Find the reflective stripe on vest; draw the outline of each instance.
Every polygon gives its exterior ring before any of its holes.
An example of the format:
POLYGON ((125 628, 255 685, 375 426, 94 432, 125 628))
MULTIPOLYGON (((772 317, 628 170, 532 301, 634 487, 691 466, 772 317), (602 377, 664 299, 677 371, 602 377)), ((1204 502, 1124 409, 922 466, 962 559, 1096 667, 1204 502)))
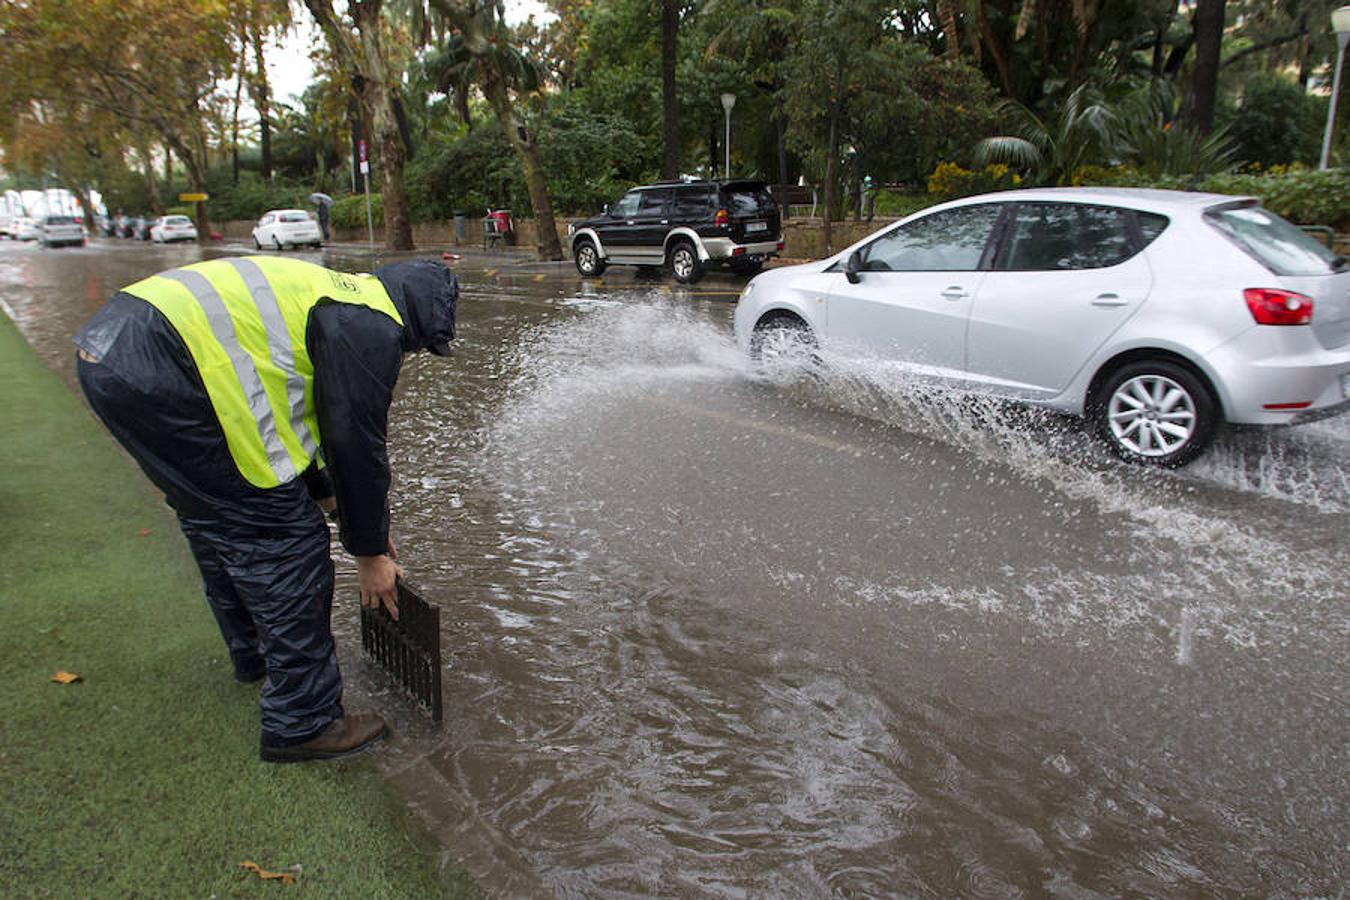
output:
POLYGON ((384 288, 374 276, 339 273, 308 263, 268 257, 218 259, 170 270, 127 287, 125 291, 146 300, 163 313, 183 339, 199 371, 240 475, 256 486, 266 488, 292 481, 315 457, 320 440, 313 405, 313 366, 304 343, 308 316, 314 306, 325 299, 365 306, 390 316, 401 325, 402 320, 384 288))

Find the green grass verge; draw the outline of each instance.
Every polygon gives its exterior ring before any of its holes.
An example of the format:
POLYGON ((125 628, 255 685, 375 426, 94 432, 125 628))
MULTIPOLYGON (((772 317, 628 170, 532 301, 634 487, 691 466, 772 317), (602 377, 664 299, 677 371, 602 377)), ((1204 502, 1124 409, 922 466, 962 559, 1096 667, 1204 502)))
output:
POLYGON ((477 896, 468 877, 439 867, 442 855, 367 761, 278 766, 258 762, 257 686, 237 685, 177 523, 149 483, 75 397, 45 368, 7 317, 0 315, 0 522, 0 687, 0 896, 282 896, 294 892, 325 897, 477 896), (238 867, 246 859, 272 871, 302 866, 296 887, 262 881, 238 867), (79 683, 61 686, 48 680, 59 669, 82 675, 79 683))

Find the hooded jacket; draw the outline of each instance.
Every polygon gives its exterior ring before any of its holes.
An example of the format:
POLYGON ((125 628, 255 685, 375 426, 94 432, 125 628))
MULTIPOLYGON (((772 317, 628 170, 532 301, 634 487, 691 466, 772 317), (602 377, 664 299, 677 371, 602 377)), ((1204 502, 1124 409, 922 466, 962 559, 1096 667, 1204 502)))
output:
MULTIPOLYGON (((388 413, 404 353, 425 349, 444 355, 453 336, 458 288, 454 276, 445 266, 429 261, 412 261, 389 265, 375 272, 399 312, 403 325, 369 307, 320 300, 310 312, 306 330, 306 346, 314 366, 314 402, 323 440, 319 452, 327 465, 339 511, 341 542, 353 555, 379 555, 387 548, 389 468, 386 448, 388 413)), ((77 334, 74 342, 133 389, 151 396, 157 380, 189 378, 202 385, 186 345, 168 320, 145 300, 120 291, 77 334), (174 365, 163 365, 157 348, 168 348, 174 365)), ((304 476, 313 493, 325 496, 325 490, 313 467, 304 476)), ((240 502, 246 506, 255 489, 240 478, 240 502)), ((245 517, 243 507, 226 517, 236 521, 245 517)))

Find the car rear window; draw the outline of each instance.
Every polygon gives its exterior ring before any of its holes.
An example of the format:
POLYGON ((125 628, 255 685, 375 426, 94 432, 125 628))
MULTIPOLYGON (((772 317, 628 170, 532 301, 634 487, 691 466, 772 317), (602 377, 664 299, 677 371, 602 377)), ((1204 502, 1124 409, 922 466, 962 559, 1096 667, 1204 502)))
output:
POLYGON ((767 189, 761 187, 745 186, 725 187, 724 193, 728 210, 733 215, 762 215, 775 212, 777 208, 774 199, 767 189))
POLYGON ((309 220, 308 214, 301 212, 288 212, 280 214, 280 221, 287 223, 305 222, 309 220))
POLYGON ((168 216, 165 220, 165 224, 178 226, 191 224, 190 220, 185 216, 177 215, 179 216, 168 216))
POLYGON ((49 216, 46 220, 46 224, 51 225, 72 225, 77 224, 75 218, 68 216, 49 216))
POLYGON ((1208 209, 1205 215, 1206 220, 1274 273, 1286 276, 1321 275, 1335 271, 1338 258, 1331 250, 1289 222, 1259 206, 1248 203, 1208 209))

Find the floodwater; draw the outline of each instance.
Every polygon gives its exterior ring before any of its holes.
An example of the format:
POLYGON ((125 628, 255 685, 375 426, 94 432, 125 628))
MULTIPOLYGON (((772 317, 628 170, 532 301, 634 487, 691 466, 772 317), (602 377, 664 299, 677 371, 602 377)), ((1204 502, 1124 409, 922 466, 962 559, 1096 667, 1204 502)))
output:
MULTIPOLYGON (((596 285, 553 269, 502 274, 466 266, 456 356, 407 360, 391 422, 395 538, 412 582, 443 608, 446 720, 439 730, 415 715, 358 656, 352 565, 343 559, 337 619, 352 705, 389 710, 400 733, 380 764, 454 858, 465 861, 490 893, 580 896, 1341 896, 1347 844, 1347 550, 1350 538, 1350 417, 1279 432, 1226 432, 1209 455, 1180 473, 1145 472, 1113 462, 1071 422, 943 395, 861 360, 828 359, 824 373, 808 380, 755 376, 733 347, 730 318, 739 281, 710 278, 691 291, 621 273, 596 285)), ((42 356, 70 382, 69 334, 111 290, 148 273, 197 258, 196 247, 157 248, 121 241, 66 252, 0 244, 0 295, 42 356)), ((326 257, 334 267, 364 268, 363 260, 326 257)))

